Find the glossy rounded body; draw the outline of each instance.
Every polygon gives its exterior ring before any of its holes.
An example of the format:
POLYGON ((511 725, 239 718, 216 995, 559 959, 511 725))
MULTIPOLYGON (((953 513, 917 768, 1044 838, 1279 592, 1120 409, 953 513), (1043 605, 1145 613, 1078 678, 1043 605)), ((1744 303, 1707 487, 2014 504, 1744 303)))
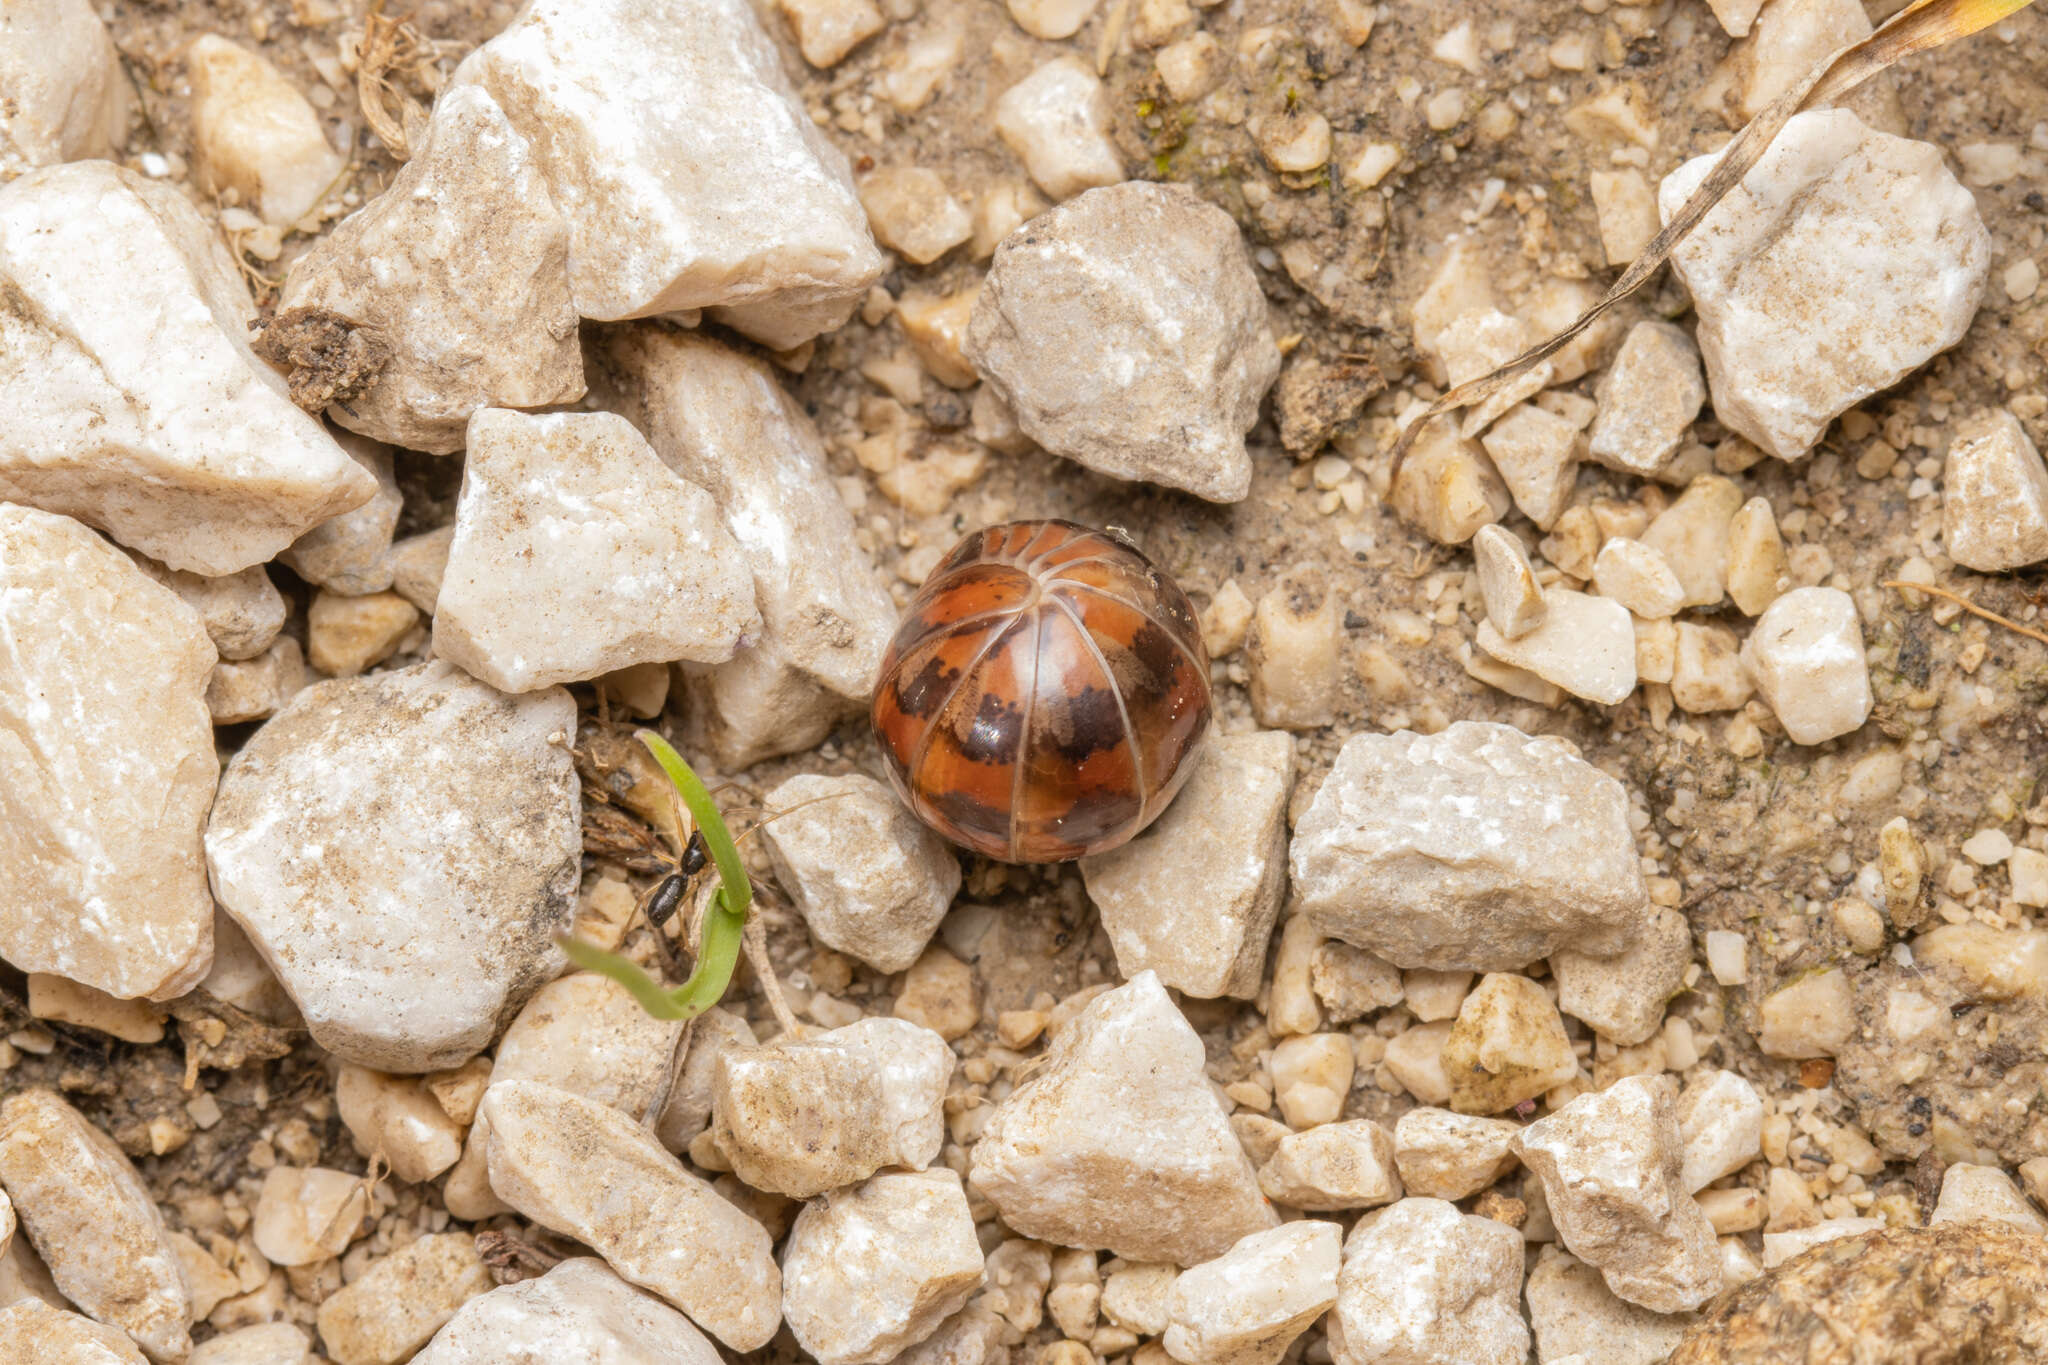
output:
POLYGON ((872 719, 893 783, 912 811, 947 838, 990 857, 1015 862, 1062 861, 1121 845, 1159 816, 1190 775, 1211 720, 1208 662, 1192 607, 1180 588, 1132 547, 1101 533, 1064 521, 1029 521, 988 528, 964 539, 929 576, 888 649, 872 703, 872 719))

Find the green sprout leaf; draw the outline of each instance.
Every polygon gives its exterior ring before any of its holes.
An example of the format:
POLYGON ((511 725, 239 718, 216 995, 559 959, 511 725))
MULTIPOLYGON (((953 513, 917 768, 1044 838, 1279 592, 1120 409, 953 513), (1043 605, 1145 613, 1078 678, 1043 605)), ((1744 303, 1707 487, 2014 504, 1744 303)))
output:
POLYGON ((671 780, 704 840, 720 880, 703 920, 696 964, 688 981, 667 989, 630 959, 565 935, 557 941, 572 963, 621 983, 653 1018, 687 1021, 719 1002, 727 990, 739 955, 753 893, 734 842, 717 807, 701 780, 668 742, 653 731, 641 730, 636 735, 671 780))

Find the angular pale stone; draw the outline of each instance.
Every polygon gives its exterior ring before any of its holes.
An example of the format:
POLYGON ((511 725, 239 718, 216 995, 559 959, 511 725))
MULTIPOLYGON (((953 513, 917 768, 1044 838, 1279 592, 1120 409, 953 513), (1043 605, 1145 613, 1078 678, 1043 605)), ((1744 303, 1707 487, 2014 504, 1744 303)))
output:
POLYGON ((931 945, 906 971, 892 1012, 894 1016, 928 1028, 950 1043, 970 1034, 981 1019, 981 1003, 973 968, 940 945, 931 945))
MULTIPOLYGON (((1624 266, 1633 262, 1661 229, 1655 192, 1640 171, 1626 168, 1616 171, 1593 171, 1590 175, 1590 188, 1605 256, 1610 266, 1624 266)), ((1696 361, 1692 377, 1698 382, 1696 361)))
MULTIPOLYGON (((1729 524, 1727 592, 1738 608, 1747 615, 1758 615, 1791 586, 1787 556, 1770 502, 1762 497, 1753 497, 1741 507, 1729 524)), ((2048 472, 2044 472, 2043 487, 2048 491, 2048 472)), ((2044 557, 2048 557, 2048 547, 2044 547, 2044 557)))
POLYGON ((1179 1272, 1174 1266, 1138 1264, 1112 1270, 1105 1278, 1101 1306, 1103 1316, 1116 1325, 1143 1336, 1156 1336, 1164 1332, 1168 1324, 1170 1293, 1179 1272))
POLYGON ((1454 1026, 1451 1020, 1415 1025, 1388 1041, 1384 1060, 1389 1072, 1407 1093, 1423 1105, 1438 1106, 1448 1103, 1451 1091, 1441 1060, 1443 1046, 1454 1026))
POLYGON ((314 421, 290 403, 283 379, 254 356, 247 336, 256 311, 224 245, 179 190, 101 162, 83 162, 31 172, 0 190, 0 275, 9 302, 0 306, 0 407, 14 415, 0 433, 0 498, 74 515, 174 568, 222 576, 266 561, 312 527, 369 499, 376 485, 314 421))
POLYGON ((1478 438, 1517 506, 1540 529, 1550 531, 1568 504, 1584 449, 1580 427, 1561 416, 1526 403, 1511 409, 1478 438))
POLYGON ((216 655, 197 613, 107 542, 68 517, 0 503, 0 956, 24 971, 59 975, 118 997, 173 998, 197 984, 211 966, 212 908, 199 841, 218 771, 204 692, 216 655))
POLYGON ((714 1006, 703 1013, 693 1025, 682 1067, 656 1122, 656 1133, 666 1148, 679 1153, 710 1124, 713 1108, 713 1094, 718 1058, 727 1048, 753 1048, 758 1040, 744 1018, 714 1006))
MULTIPOLYGON (((1542 340, 1542 334, 1524 320, 1490 308, 1460 315, 1438 334, 1437 348, 1452 387, 1489 375, 1542 340)), ((1470 439, 1515 405, 1535 395, 1554 381, 1554 367, 1547 358, 1525 369, 1499 391, 1474 406, 1459 419, 1460 434, 1470 439)))
POLYGON ((2038 930, 2012 930, 1973 923, 1939 925, 1915 938, 1911 944, 1916 963, 1949 971, 1966 982, 1977 1000, 2003 1001, 2048 994, 2048 934, 2038 930))
POLYGON ((1679 620, 1676 625, 1670 680, 1673 698, 1680 709, 1694 715, 1733 710, 1744 705, 1755 689, 1750 672, 1742 665, 1738 638, 1724 627, 1679 620))
POLYGON ((1034 37, 1051 40, 1068 38, 1078 31, 1099 6, 1099 0, 1006 0, 1006 7, 1012 19, 1027 33, 1034 37))
POLYGON ((856 1182, 888 1166, 924 1170, 938 1154, 945 1130, 941 1108, 956 1058, 937 1033, 899 1018, 870 1018, 801 1040, 780 1039, 759 1048, 729 1048, 719 1055, 713 1083, 713 1129, 718 1146, 741 1179, 754 1188, 802 1199, 856 1182))
POLYGON ((1168 1301, 1168 1324, 1162 1341, 1167 1354, 1186 1365, 1277 1365, 1293 1341, 1335 1303, 1343 1234, 1334 1222, 1303 1220, 1244 1237, 1221 1256, 1189 1269, 1176 1279, 1168 1301))
POLYGON ((1713 1229, 1683 1184, 1681 1145, 1672 1082, 1663 1077, 1630 1076, 1600 1092, 1584 1094, 1524 1130, 1515 1143, 1523 1162, 1540 1177, 1550 1213, 1566 1249, 1600 1270, 1610 1289, 1624 1300, 1663 1314, 1695 1309, 1721 1289, 1721 1260, 1713 1229))
POLYGON ((1649 909, 1623 786, 1584 761, 1569 743, 1553 737, 1533 738, 1498 723, 1457 722, 1435 736, 1359 734, 1349 739, 1295 832, 1290 851, 1294 890, 1303 913, 1327 934, 1367 949, 1399 966, 1451 970, 1512 971, 1567 944, 1585 951, 1618 951, 1632 941, 1649 909))
POLYGON ((1838 968, 1801 977, 1762 1000, 1759 1017, 1758 1046, 1769 1056, 1792 1058, 1832 1056, 1856 1034, 1855 994, 1845 974, 1838 968))
POLYGON ((1724 30, 1732 37, 1739 38, 1747 36, 1765 0, 1709 0, 1709 6, 1724 30))
MULTIPOLYGON (((1790 460, 1805 454, 1836 416, 1872 393, 1888 388, 1962 338, 1982 296, 1991 245, 1970 192, 1957 183, 1936 146, 1873 131, 1845 109, 1801 113, 1782 129, 1760 161, 1675 250, 1672 260, 1699 313, 1697 333, 1718 419, 1771 454, 1790 460)), ((1667 220, 1712 170, 1717 154, 1688 161, 1664 180, 1659 201, 1667 220)))
POLYGON ((416 1078, 394 1076, 344 1063, 336 1082, 336 1110, 364 1156, 383 1156, 396 1179, 417 1183, 431 1179, 452 1166, 462 1153, 464 1132, 436 1099, 416 1078))
POLYGON ((1040 216, 1001 245, 974 305, 965 347, 967 358, 1014 411, 1022 430, 1044 448, 1110 477, 1164 484, 1218 502, 1238 502, 1248 493, 1252 466, 1243 441, 1279 368, 1279 353, 1267 321, 1266 304, 1235 221, 1184 187, 1135 182, 1089 192, 1040 216))
POLYGON ((1691 961, 1692 938, 1687 918, 1676 910, 1659 906, 1647 915, 1638 941, 1621 954, 1601 958, 1566 948, 1551 956, 1551 967, 1558 989, 1558 1009, 1592 1027, 1597 1033, 1620 1046, 1634 1046, 1648 1040, 1662 1024, 1666 1002, 1682 989, 1685 971, 1691 961))
POLYGON ((2048 1218, 2027 1201, 2009 1174, 1996 1167, 1961 1162, 1949 1165, 1944 1173, 1937 1204, 1928 1221, 1931 1225, 1990 1220, 2009 1224, 2029 1233, 2048 1237, 2048 1218))
POLYGON ((256 566, 222 577, 211 577, 170 569, 149 558, 131 551, 129 556, 147 576, 171 590, 198 614, 221 659, 239 661, 257 658, 274 644, 288 616, 285 600, 263 567, 256 566))
POLYGON ((489 1125, 488 1159, 492 1189, 523 1215, 595 1249, 623 1279, 661 1296, 735 1351, 751 1351, 765 1345, 780 1324, 781 1279, 765 1228, 671 1158, 647 1128, 606 1105, 536 1081, 494 1083, 478 1112, 489 1125))
POLYGON ((525 1080, 541 1082, 618 1110, 636 1121, 650 1122, 667 1103, 684 1033, 681 1022, 651 1018, 623 985, 595 973, 577 972, 545 984, 525 1003, 498 1043, 490 1082, 525 1080))
POLYGON ((629 422, 611 413, 529 415, 502 409, 484 409, 470 419, 462 492, 434 620, 434 650, 502 691, 525 692, 598 676, 630 665, 688 659, 709 664, 729 659, 743 638, 760 630, 752 577, 710 494, 668 469, 629 422))
POLYGON ((933 171, 918 167, 879 168, 859 180, 859 196, 877 241, 915 264, 928 264, 972 237, 972 222, 966 209, 948 192, 944 181, 933 171))
POLYGON ((1275 1095, 1284 1118, 1291 1128, 1301 1129, 1331 1122, 1339 1116, 1355 1069, 1355 1055, 1347 1034, 1320 1033, 1284 1039, 1274 1047, 1269 1064, 1275 1095))
POLYGON ((278 1166, 266 1171, 250 1229, 257 1248, 272 1264, 293 1267, 308 1265, 341 1255, 364 1230, 365 1217, 371 1212, 370 1194, 362 1178, 343 1171, 319 1167, 303 1168, 278 1166))
POLYGON ((1676 1112, 1682 1145, 1681 1183, 1688 1192, 1697 1192, 1721 1177, 1735 1173, 1760 1154, 1765 1105, 1751 1083, 1730 1071, 1705 1071, 1698 1073, 1679 1099, 1676 1112))
POLYGON ((390 448, 349 433, 337 438, 345 451, 376 480, 377 492, 369 501, 310 530, 278 557, 307 581, 341 594, 360 595, 381 592, 391 586, 393 574, 388 556, 403 500, 395 479, 390 448))
POLYGON ((687 745, 711 754, 724 771, 736 772, 772 757, 803 752, 816 747, 853 708, 853 703, 793 664, 767 639, 741 650, 728 662, 710 667, 681 665, 674 670, 683 698, 682 738, 687 745))
POLYGON ((1342 942, 1329 941, 1315 947, 1309 971, 1313 992, 1333 1023, 1345 1023, 1402 1001, 1404 989, 1402 976, 1394 967, 1369 953, 1342 942))
POLYGON ((1669 619, 1648 621, 1638 618, 1633 621, 1636 637, 1636 664, 1639 682, 1669 684, 1675 675, 1679 633, 1677 624, 1669 619))
POLYGON ((1263 975, 1266 952, 1285 887, 1286 808, 1294 777, 1294 741, 1282 731, 1210 737, 1191 779, 1162 817, 1122 848, 1082 859, 1079 868, 1126 979, 1149 968, 1169 987, 1199 998, 1255 996, 1263 975))
POLYGON ((779 56, 747 0, 712 0, 677 11, 651 9, 635 0, 533 0, 507 28, 464 61, 453 82, 479 84, 494 97, 513 127, 531 143, 556 206, 569 223, 571 285, 576 308, 585 317, 615 321, 699 309, 776 349, 787 349, 844 322, 882 271, 844 159, 807 115, 781 69, 779 56))
POLYGON ((1725 596, 1728 568, 1730 524, 1745 500, 1739 486, 1720 476, 1704 476, 1693 481, 1671 506, 1657 516, 1638 539, 1661 556, 1684 588, 1686 606, 1714 606, 1725 596))
POLYGON ((338 1365, 395 1365, 408 1360, 468 1301, 493 1289, 493 1281, 467 1232, 452 1232, 421 1237, 401 1250, 373 1262, 360 1276, 324 1300, 318 1308, 317 1325, 325 1349, 338 1365))
POLYGON ((347 159, 328 145, 319 116, 303 93, 265 58, 220 36, 204 33, 185 50, 192 90, 192 138, 198 172, 216 196, 231 191, 268 223, 288 228, 314 210, 340 177, 347 159))
POLYGON ((206 704, 214 725, 230 725, 265 719, 280 711, 310 680, 302 649, 297 640, 284 636, 255 658, 241 661, 221 660, 213 669, 206 685, 206 704))
POLYGON ((1412 1197, 1359 1221, 1346 1241, 1329 1344, 1335 1365, 1524 1365, 1531 1339, 1518 1307, 1523 1261, 1523 1236, 1505 1224, 1461 1212, 1448 1201, 1412 1197))
POLYGON ((1250 703, 1258 723, 1276 729, 1318 729, 1334 722, 1340 677, 1343 636, 1336 595, 1331 591, 1327 576, 1314 565, 1302 565, 1284 572, 1273 588, 1261 596, 1256 609, 1250 649, 1250 703))
POLYGON ((571 925, 580 863, 580 794, 568 747, 575 728, 573 701, 559 690, 510 699, 440 660, 367 678, 320 683, 302 692, 237 754, 224 776, 206 836, 215 893, 278 973, 320 1045, 344 1059, 391 1072, 421 1072, 457 1065, 480 1050, 560 960, 551 938, 571 925))
POLYGON ((663 329, 635 328, 615 331, 602 352, 605 372, 591 378, 612 409, 632 419, 670 468, 710 492, 753 572, 766 638, 784 660, 839 695, 865 706, 898 615, 885 581, 855 544, 855 525, 833 479, 822 443, 808 416, 765 366, 706 339, 663 329))
POLYGON ((129 1336, 117 1329, 28 1297, 0 1308, 0 1354, 13 1365, 146 1365, 146 1359, 129 1336))
POLYGON ((1275 1203, 1307 1211, 1370 1208, 1402 1198, 1403 1182, 1396 1172, 1393 1141, 1383 1126, 1371 1120, 1359 1119, 1322 1125, 1282 1137, 1273 1155, 1258 1168, 1259 1188, 1275 1203))
POLYGON ((969 1179, 1013 1229, 1062 1244, 1106 1248, 1131 1260, 1191 1265, 1218 1256, 1242 1236, 1274 1225, 1275 1216, 1205 1074, 1202 1043, 1149 970, 1090 1002, 1055 1038, 1042 1067, 998 1105, 973 1149, 969 1179))
POLYGON ((945 915, 962 881, 958 858, 943 839, 919 822, 883 784, 860 773, 838 776, 801 775, 784 781, 767 795, 768 809, 786 812, 761 832, 780 883, 818 941, 857 958, 882 973, 902 972, 916 961, 945 915))
MULTIPOLYGON (((27 985, 29 1012, 34 1018, 61 1022, 92 1030, 133 1043, 152 1044, 163 1039, 165 1011, 145 1001, 118 998, 57 976, 31 972, 27 985)), ((5 1217, 0 1217, 0 1232, 12 1226, 5 1217)))
POLYGON ((1494 524, 1480 528, 1471 541, 1487 619, 1503 637, 1513 641, 1543 625, 1547 615, 1547 605, 1527 552, 1519 538, 1494 524))
POLYGON ((241 1328, 212 1338, 196 1348, 186 1365, 319 1365, 319 1360, 310 1353, 311 1341, 305 1329, 289 1322, 275 1322, 241 1328))
POLYGON ((424 613, 431 615, 435 608, 454 531, 452 522, 436 529, 395 542, 388 557, 393 573, 393 589, 424 613))
POLYGON ((1519 1163, 1511 1146, 1521 1127, 1509 1121, 1475 1116, 1425 1106, 1412 1109, 1401 1117, 1393 1130, 1394 1159, 1402 1184, 1410 1195, 1458 1201, 1492 1185, 1519 1163))
POLYGON ((1552 1365, 1575 1355, 1592 1365, 1661 1365, 1677 1346, 1692 1318, 1691 1314, 1660 1315, 1617 1298, 1607 1287, 1597 1270, 1553 1245, 1543 1247, 1524 1287, 1540 1363, 1552 1365))
POLYGON ((1791 739, 1800 744, 1817 744, 1854 731, 1866 721, 1874 705, 1855 600, 1846 592, 1832 587, 1806 587, 1784 594, 1765 610, 1742 647, 1741 661, 1791 739))
POLYGON ((1673 616, 1684 602, 1685 591, 1671 567, 1657 551, 1639 541, 1624 537, 1607 540, 1594 564, 1594 586, 1599 593, 1620 603, 1638 618, 1659 619, 1673 616))
POLYGON ((854 48, 885 26, 884 16, 871 0, 777 0, 777 6, 794 32, 805 61, 813 67, 827 69, 844 59, 854 48))
POLYGON ((1762 1265, 1767 1269, 1774 1268, 1785 1261, 1826 1242, 1884 1229, 1886 1225, 1881 1219, 1864 1217, 1844 1217, 1824 1221, 1811 1227, 1782 1232, 1768 1232, 1763 1235, 1762 1265))
POLYGON ((323 590, 317 594, 307 613, 307 653, 313 668, 332 677, 354 677, 395 655, 418 623, 418 612, 410 603, 395 593, 381 592, 358 597, 345 596, 323 590))
POLYGON ((0 33, 0 88, 8 91, 7 104, 0 108, 0 184, 38 166, 113 157, 126 132, 129 112, 128 86, 118 54, 97 12, 87 0, 37 0, 10 6, 0 33))
POLYGON ((467 1301, 413 1360, 413 1365, 719 1365, 721 1355, 685 1317, 656 1298, 628 1285, 598 1258, 580 1257, 562 1262, 541 1277, 506 1285, 467 1301))
POLYGON ((1614 600, 1554 587, 1544 594, 1544 622, 1519 638, 1506 638, 1489 619, 1480 623, 1476 638, 1480 649, 1501 662, 1524 669, 1574 695, 1603 704, 1619 704, 1637 687, 1635 664, 1636 636, 1629 609, 1614 600))
POLYGON ((121 1329, 155 1358, 180 1361, 189 1353, 192 1304, 176 1251, 143 1179, 119 1148, 62 1099, 48 1090, 26 1090, 0 1104, 0 1185, 7 1190, 24 1234, 44 1261, 63 1296, 98 1322, 121 1329))
POLYGON ((1662 473, 1704 404, 1708 392, 1701 375, 1699 350, 1685 330, 1667 322, 1641 321, 1630 330, 1595 391, 1599 410, 1589 433, 1589 452, 1596 461, 1618 470, 1652 478, 1662 473))
POLYGON ((2002 408, 1973 417, 1959 429, 1947 455, 1943 479, 1943 543, 1950 557, 1960 564, 1984 572, 2004 572, 2048 559, 2048 467, 2016 417, 2002 408))
POLYGON ((1481 527, 1500 521, 1508 512, 1512 501, 1507 486, 1479 446, 1459 432, 1447 417, 1432 421, 1417 438, 1388 497, 1397 514, 1440 544, 1455 545, 1469 541, 1481 527))
POLYGON ((1107 89, 1077 56, 1064 55, 1046 62, 1000 96, 994 107, 993 126, 1003 141, 1020 159, 1033 180, 1056 202, 1092 188, 1117 184, 1125 179, 1121 159, 1109 134, 1110 111, 1107 89))
POLYGON ((796 1218, 783 1251, 784 1317, 802 1350, 823 1365, 882 1365, 930 1335, 983 1284, 983 1257, 959 1175, 941 1167, 930 1171, 883 1174, 811 1201, 796 1218))
POLYGON ((1809 75, 1818 63, 1872 33, 1873 25, 1859 0, 1776 0, 1759 16, 1756 5, 1748 5, 1755 32, 1750 42, 1737 49, 1738 70, 1742 71, 1740 113, 1751 118, 1809 75))
POLYGON ((1557 1009, 1540 985, 1526 976, 1508 973, 1489 973, 1464 1000, 1440 1058, 1451 1088, 1450 1107, 1463 1114, 1495 1114, 1541 1095, 1578 1075, 1577 1061, 1557 1009))

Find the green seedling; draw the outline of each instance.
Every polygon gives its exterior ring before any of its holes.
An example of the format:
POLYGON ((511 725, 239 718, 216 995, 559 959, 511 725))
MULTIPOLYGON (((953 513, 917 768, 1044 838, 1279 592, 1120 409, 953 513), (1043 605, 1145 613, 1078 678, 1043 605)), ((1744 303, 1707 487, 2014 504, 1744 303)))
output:
POLYGON ((666 987, 629 959, 568 936, 557 939, 565 954, 578 966, 603 975, 623 985, 650 1016, 666 1020, 689 1020, 718 1003, 728 989, 742 947, 753 891, 733 839, 707 788, 676 750, 658 734, 643 729, 635 734, 668 776, 710 854, 720 881, 702 919, 695 965, 688 980, 672 988, 666 987))

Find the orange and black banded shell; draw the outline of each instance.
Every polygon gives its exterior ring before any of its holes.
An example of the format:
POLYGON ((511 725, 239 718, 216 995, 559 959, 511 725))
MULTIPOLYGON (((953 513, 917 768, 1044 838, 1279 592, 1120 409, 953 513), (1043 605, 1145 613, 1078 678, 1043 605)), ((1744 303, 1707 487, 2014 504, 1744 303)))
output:
POLYGON ((1073 523, 1047 520, 995 526, 965 538, 929 576, 886 653, 872 705, 872 720, 896 790, 919 817, 951 840, 992 858, 1015 862, 1057 862, 1116 847, 1138 833, 1164 810, 1190 775, 1211 720, 1208 662, 1192 607, 1180 587, 1127 544, 1073 523))

